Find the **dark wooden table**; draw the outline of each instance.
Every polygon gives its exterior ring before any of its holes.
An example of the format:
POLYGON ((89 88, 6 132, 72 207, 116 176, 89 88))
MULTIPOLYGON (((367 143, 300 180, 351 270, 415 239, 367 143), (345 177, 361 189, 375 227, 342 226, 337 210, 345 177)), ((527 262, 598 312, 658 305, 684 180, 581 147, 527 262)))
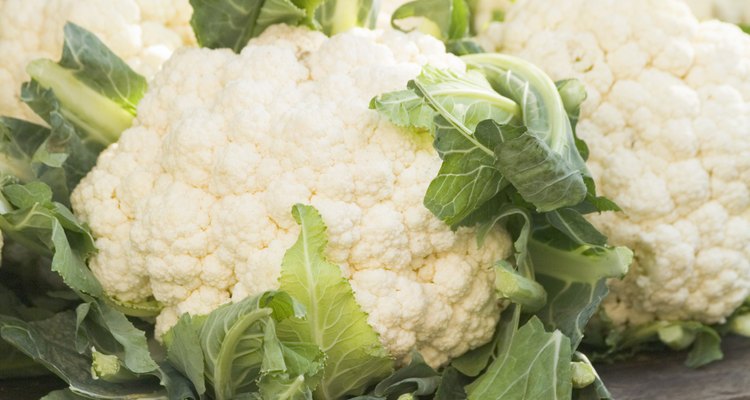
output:
MULTIPOLYGON (((598 370, 616 400, 750 400, 750 340, 736 337, 728 337, 723 340, 724 360, 699 369, 690 369, 683 365, 685 353, 663 353, 639 357, 622 363, 597 365, 598 370)), ((0 381, 0 400, 35 400, 52 390, 64 387, 64 383, 53 377, 9 381, 0 381)))
POLYGON ((672 352, 639 357, 620 364, 597 365, 597 370, 616 400, 750 400, 750 339, 730 336, 723 339, 722 346, 724 353, 724 360, 696 369, 690 369, 683 365, 685 354, 672 352))

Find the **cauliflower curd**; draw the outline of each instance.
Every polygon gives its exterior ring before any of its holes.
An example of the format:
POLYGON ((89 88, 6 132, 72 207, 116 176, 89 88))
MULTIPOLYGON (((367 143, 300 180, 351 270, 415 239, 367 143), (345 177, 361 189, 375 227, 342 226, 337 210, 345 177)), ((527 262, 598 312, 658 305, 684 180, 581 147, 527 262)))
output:
POLYGON ((583 106, 577 133, 590 145, 591 155, 588 164, 602 194, 616 201, 625 211, 592 217, 592 222, 616 244, 633 248, 636 259, 624 281, 612 280, 612 292, 602 307, 616 325, 639 324, 654 320, 693 320, 709 323, 723 322, 750 294, 750 37, 733 25, 712 21, 699 23, 683 3, 671 0, 563 0, 550 7, 547 0, 520 1, 508 14, 507 23, 494 27, 482 42, 494 44, 495 49, 526 58, 541 67, 555 79, 578 78, 586 84, 589 96, 583 106))
POLYGON ((151 77, 179 46, 195 44, 195 40, 189 22, 192 12, 188 0, 0 0, 0 91, 0 114, 37 121, 38 117, 19 100, 21 83, 29 80, 24 68, 30 61, 40 58, 58 59, 63 41, 63 27, 67 21, 75 23, 92 32, 114 52, 139 73, 151 77))
POLYGON ((89 264, 109 295, 121 301, 140 302, 152 296, 166 306, 157 319, 157 333, 164 334, 182 313, 205 314, 222 304, 277 287, 282 255, 295 241, 299 230, 289 211, 295 203, 308 203, 319 209, 329 230, 329 260, 341 266, 369 320, 392 355, 402 359, 414 347, 435 367, 491 338, 501 309, 494 292, 493 262, 509 256, 512 242, 505 232, 499 231, 479 249, 472 229, 453 231, 422 206, 423 193, 442 162, 432 147, 430 134, 399 129, 367 107, 371 97, 404 87, 426 64, 463 71, 464 63, 447 53, 440 42, 422 34, 357 30, 329 38, 318 32, 281 25, 271 27, 238 55, 228 50, 186 49, 178 50, 155 78, 140 105, 137 123, 99 157, 98 164, 73 192, 72 203, 77 214, 91 226, 99 251, 89 264))

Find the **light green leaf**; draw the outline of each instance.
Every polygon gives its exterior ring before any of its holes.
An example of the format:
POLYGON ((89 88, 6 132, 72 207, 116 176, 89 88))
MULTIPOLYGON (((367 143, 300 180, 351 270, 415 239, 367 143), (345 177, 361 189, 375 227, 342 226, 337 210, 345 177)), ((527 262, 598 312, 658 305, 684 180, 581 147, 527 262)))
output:
POLYGON ((581 244, 590 244, 602 246, 606 245, 607 241, 607 237, 601 233, 577 211, 569 208, 563 208, 545 214, 547 221, 552 226, 576 243, 581 244))
POLYGON ((27 65, 26 70, 33 80, 22 87, 22 100, 54 128, 62 122, 52 120, 57 115, 62 119, 76 130, 83 140, 89 140, 103 147, 116 141, 124 130, 131 126, 136 111, 136 107, 147 87, 145 78, 137 74, 90 32, 72 23, 66 23, 65 28, 65 38, 62 57, 58 64, 48 60, 36 60, 27 65))
POLYGON ((571 360, 570 340, 559 331, 546 332, 542 323, 536 317, 532 317, 527 323, 515 332, 507 349, 499 353, 498 358, 490 364, 486 373, 466 387, 468 398, 485 400, 498 399, 508 400, 541 399, 570 399, 572 389, 570 364, 571 360))
POLYGON ((624 247, 609 247, 574 243, 552 227, 536 230, 528 244, 529 254, 539 283, 543 285, 548 295, 548 301, 545 307, 536 314, 549 329, 559 329, 570 338, 572 345, 576 348, 583 336, 583 329, 608 292, 606 282, 608 278, 622 277, 626 272, 633 258, 633 252, 624 247))
POLYGON ((380 343, 377 335, 367 322, 367 317, 355 300, 351 287, 343 277, 338 267, 325 260, 323 253, 327 243, 326 228, 319 213, 311 206, 295 205, 292 212, 301 229, 299 239, 286 253, 282 262, 280 288, 301 302, 307 310, 306 319, 292 318, 282 321, 278 326, 278 335, 283 343, 312 343, 317 345, 325 352, 327 359, 324 375, 313 395, 318 399, 337 399, 347 395, 360 395, 370 385, 386 377, 393 368, 393 362, 380 343))

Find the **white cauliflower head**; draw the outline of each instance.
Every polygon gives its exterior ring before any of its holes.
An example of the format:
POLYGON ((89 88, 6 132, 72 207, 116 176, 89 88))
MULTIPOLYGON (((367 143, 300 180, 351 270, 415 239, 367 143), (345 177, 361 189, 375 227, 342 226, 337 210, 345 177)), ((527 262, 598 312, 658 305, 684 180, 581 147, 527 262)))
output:
POLYGON ((270 28, 237 55, 228 50, 180 49, 155 78, 139 106, 137 123, 99 157, 98 164, 73 192, 72 202, 75 212, 92 227, 99 251, 89 265, 108 293, 121 301, 140 302, 152 296, 166 306, 157 320, 157 333, 164 333, 182 313, 204 314, 227 302, 277 287, 282 256, 300 232, 289 211, 294 203, 309 203, 319 210, 329 230, 329 260, 341 266, 369 320, 393 356, 403 357, 416 347, 430 364, 438 365, 490 339, 501 309, 496 300, 491 263, 510 254, 511 240, 500 230, 479 249, 472 230, 453 231, 422 206, 424 192, 441 164, 428 136, 397 128, 367 106, 373 96, 402 88, 426 65, 464 70, 464 63, 446 52, 442 44, 426 35, 356 30, 329 39, 320 33, 281 25, 270 28))
POLYGON ((624 281, 612 281, 612 292, 603 307, 617 325, 638 324, 654 320, 695 320, 707 323, 723 322, 750 294, 750 37, 731 25, 714 21, 699 23, 682 2, 670 0, 563 0, 550 7, 548 0, 520 1, 509 15, 500 35, 493 36, 495 49, 523 57, 545 69, 554 79, 577 78, 585 82, 589 96, 583 106, 578 132, 591 148, 589 166, 602 194, 616 201, 625 211, 592 217, 592 221, 616 244, 633 248, 636 259, 624 281))
POLYGON ((114 52, 138 72, 148 77, 152 76, 169 57, 176 48, 196 43, 188 22, 193 11, 187 0, 0 0, 0 101, 0 115, 4 115, 40 121, 19 99, 21 83, 30 80, 25 71, 26 64, 35 59, 44 58, 56 60, 60 57, 63 41, 63 26, 69 21, 75 23, 92 32, 114 52))

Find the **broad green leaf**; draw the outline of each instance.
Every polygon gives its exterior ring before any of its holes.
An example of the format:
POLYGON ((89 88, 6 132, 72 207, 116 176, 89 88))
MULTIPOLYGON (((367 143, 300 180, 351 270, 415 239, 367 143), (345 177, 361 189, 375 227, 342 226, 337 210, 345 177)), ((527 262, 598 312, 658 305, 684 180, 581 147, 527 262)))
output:
POLYGON ((57 390, 49 393, 39 400, 86 400, 89 398, 82 396, 80 396, 74 393, 69 389, 65 389, 61 390, 57 390))
POLYGON ((481 374, 484 369, 500 355, 507 352, 518 327, 522 308, 512 303, 501 315, 494 334, 492 340, 486 344, 468 352, 452 361, 451 366, 455 368, 464 375, 471 377, 475 377, 481 374))
POLYGON ((259 383, 259 394, 261 399, 290 400, 312 400, 312 392, 307 384, 303 375, 294 377, 290 377, 285 374, 272 374, 262 377, 259 383))
POLYGON ((63 129, 74 127, 81 139, 94 142, 103 147, 115 142, 123 131, 131 126, 136 111, 136 107, 147 87, 145 78, 137 74, 90 32, 72 23, 67 23, 64 28, 65 38, 62 57, 59 63, 42 59, 31 62, 26 69, 33 80, 22 87, 22 99, 54 129, 62 123, 53 119, 57 116, 68 124, 63 129))
POLYGON ((580 171, 575 169, 541 139, 528 131, 526 127, 515 122, 502 125, 493 120, 485 120, 477 126, 477 136, 498 138, 494 148, 496 160, 495 167, 503 177, 513 185, 525 200, 535 205, 540 212, 576 205, 584 200, 587 190, 580 171))
POLYGON ((362 399, 384 399, 396 398, 408 394, 415 396, 425 396, 432 395, 436 390, 441 380, 441 375, 431 367, 425 363, 421 355, 414 351, 411 355, 411 360, 409 364, 393 372, 391 375, 379 382, 371 392, 364 396, 355 397, 353 400, 362 399))
POLYGON ((626 272, 633 258, 633 252, 624 247, 609 247, 575 243, 555 229, 549 227, 536 231, 528 243, 529 254, 539 283, 543 285, 548 295, 548 301, 544 308, 536 314, 549 329, 559 329, 570 338, 573 348, 577 347, 583 336, 583 330, 591 316, 595 313, 601 301, 608 292, 606 282, 608 278, 622 277, 626 272))
POLYGON ((337 399, 345 396, 362 394, 367 387, 386 377, 393 368, 393 362, 381 344, 377 335, 367 322, 367 314, 359 307, 349 284, 343 277, 339 268, 326 260, 323 255, 327 243, 326 228, 319 213, 310 206, 294 205, 292 214, 300 226, 300 234, 296 243, 287 251, 282 262, 280 289, 288 293, 303 304, 307 312, 305 319, 290 318, 278 323, 278 335, 283 343, 312 343, 318 345, 326 355, 327 360, 322 380, 313 394, 316 399, 337 399))
POLYGON ((577 244, 590 244, 602 246, 606 245, 608 238, 601 233, 577 211, 567 208, 564 208, 545 214, 545 216, 550 225, 555 228, 577 244))
POLYGON ((203 395, 206 391, 206 387, 204 375, 205 370, 203 352, 197 350, 201 347, 199 334, 203 320, 202 318, 195 319, 188 314, 183 314, 180 318, 177 323, 167 334, 170 339, 164 338, 167 345, 167 357, 171 364, 180 372, 190 380, 199 395, 203 395))
POLYGON ((75 290, 98 296, 102 294, 101 286, 86 265, 85 260, 94 250, 93 238, 87 228, 83 225, 62 205, 52 201, 52 191, 42 182, 34 182, 24 185, 11 184, 2 188, 2 193, 16 209, 0 215, 0 227, 5 235, 40 254, 52 254, 52 270, 60 274, 66 284, 75 290))
POLYGON ((572 389, 570 364, 571 360, 570 340, 559 331, 546 332, 542 323, 536 317, 532 317, 527 323, 515 332, 508 346, 488 368, 487 372, 466 387, 468 399, 480 399, 484 400, 499 399, 507 400, 542 399, 570 399, 572 389))
POLYGON ((461 375, 455 367, 447 367, 443 372, 440 382, 435 394, 434 400, 465 400, 467 397, 464 387, 468 383, 466 378, 461 375))
POLYGON ((64 312, 42 321, 25 322, 18 319, 0 316, 0 335, 4 339, 47 368, 69 384, 72 393, 86 397, 98 399, 136 399, 162 397, 166 395, 165 391, 160 385, 158 379, 145 379, 123 383, 116 383, 93 379, 90 372, 91 360, 90 353, 81 354, 75 349, 76 337, 76 318, 74 312, 64 312))
POLYGON ((307 15, 304 9, 299 7, 289 0, 190 0, 194 12, 190 21, 200 46, 210 48, 230 48, 238 54, 251 38, 257 36, 270 25, 276 23, 299 24, 307 15))
POLYGON ((574 112, 580 97, 571 95, 564 90, 560 93, 554 82, 540 69, 533 64, 517 57, 499 54, 482 53, 467 55, 460 58, 471 68, 481 70, 496 91, 520 104, 523 124, 531 134, 543 142, 554 152, 560 155, 570 168, 579 171, 582 176, 591 176, 579 151, 573 127, 575 122, 569 119, 568 109, 574 112), (565 100, 569 101, 567 110, 565 100))
MULTIPOLYGON (((211 313, 205 321, 200 331, 200 347, 203 351, 205 366, 205 378, 212 387, 217 400, 232 399, 237 394, 257 391, 256 380, 260 375, 263 361, 263 353, 265 332, 271 322, 272 309, 264 306, 265 299, 261 296, 256 296, 244 300, 238 303, 222 306, 211 313)), ((175 338, 179 335, 179 331, 174 331, 175 338)))
POLYGON ((507 183, 496 168, 494 148, 501 138, 479 132, 473 133, 480 122, 489 119, 504 122, 509 121, 518 111, 516 104, 495 92, 479 73, 460 74, 427 66, 417 78, 409 83, 409 87, 420 99, 412 99, 403 104, 403 108, 395 107, 395 103, 380 103, 376 98, 375 107, 398 122, 406 119, 403 110, 411 110, 410 115, 418 115, 417 128, 422 127, 427 110, 415 111, 420 102, 434 111, 432 128, 435 138, 434 146, 443 160, 440 171, 428 188, 424 202, 425 206, 446 223, 456 225, 483 204, 495 196, 507 183))
POLYGON ((158 368, 149 351, 145 333, 137 328, 121 313, 102 302, 90 298, 90 301, 79 305, 76 310, 77 344, 79 352, 88 347, 93 346, 106 355, 116 355, 128 370, 137 373, 150 373, 158 368))

